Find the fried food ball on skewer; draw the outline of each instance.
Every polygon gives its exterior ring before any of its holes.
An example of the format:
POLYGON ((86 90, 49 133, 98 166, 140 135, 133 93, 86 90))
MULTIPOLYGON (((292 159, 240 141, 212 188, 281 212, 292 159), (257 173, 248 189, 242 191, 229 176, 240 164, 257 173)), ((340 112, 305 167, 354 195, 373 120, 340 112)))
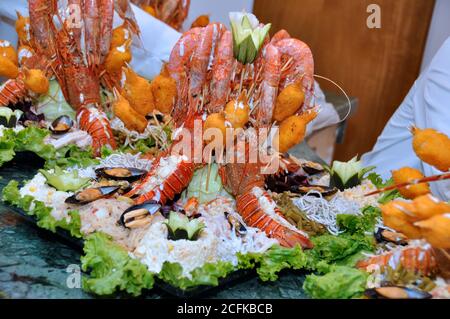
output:
POLYGON ((229 101, 226 105, 224 110, 225 116, 226 121, 230 122, 233 128, 242 128, 246 125, 249 120, 250 107, 244 93, 238 100, 229 101))
POLYGON ((199 15, 194 21, 191 26, 191 28, 200 27, 206 27, 210 22, 209 15, 199 15))
POLYGON ((49 88, 49 82, 43 71, 42 71, 38 69, 28 69, 24 68, 24 75, 25 73, 24 83, 26 88, 36 93, 40 94, 44 94, 48 92, 49 88))
MULTIPOLYGON (((392 176, 395 184, 401 184, 415 180, 420 179, 425 177, 419 170, 409 167, 405 167, 398 170, 392 171, 392 176)), ((421 183, 423 184, 418 184, 405 187, 398 190, 402 196, 408 199, 413 199, 419 196, 424 195, 430 193, 430 189, 428 183, 421 183)))
POLYGON ((420 228, 423 237, 435 248, 450 249, 450 212, 448 213, 434 216, 426 220, 421 221, 414 224, 415 226, 420 228))
POLYGON ((450 212, 450 204, 445 202, 441 202, 430 194, 429 194, 418 197, 412 201, 412 205, 413 203, 413 208, 411 212, 412 214, 418 221, 430 218, 434 216, 450 212))
POLYGON ((151 83, 151 87, 155 103, 156 109, 165 114, 170 114, 173 108, 173 106, 177 97, 177 91, 176 82, 169 74, 164 66, 161 74, 154 78, 154 79, 151 83))
POLYGON ((1 56, 8 59, 9 60, 15 65, 17 66, 18 64, 18 58, 16 50, 14 48, 9 41, 4 40, 0 40, 0 56, 1 56))
POLYGON ((131 61, 132 57, 130 48, 131 40, 127 40, 125 43, 120 46, 112 48, 108 54, 105 61, 105 69, 109 72, 113 74, 119 73, 124 66, 131 61))
POLYGON ((132 108, 129 102, 114 88, 114 93, 116 97, 116 101, 113 104, 113 111, 116 116, 120 119, 129 130, 133 130, 142 133, 146 129, 147 125, 147 119, 142 115, 132 108))
POLYGON ((17 14, 17 19, 15 23, 15 28, 18 35, 19 41, 19 43, 29 43, 31 39, 30 32, 30 19, 31 18, 22 16, 18 11, 17 14))
POLYGON ((423 161, 441 171, 446 172, 450 170, 450 139, 448 136, 433 129, 421 129, 414 127, 411 129, 413 136, 413 148, 418 157, 423 161))
POLYGON ((157 16, 156 11, 154 7, 150 5, 146 5, 142 6, 143 11, 147 12, 147 13, 156 18, 157 16))
POLYGON ((138 75, 130 68, 124 68, 123 71, 125 75, 126 80, 122 89, 122 93, 125 98, 136 111, 142 115, 145 116, 151 113, 155 108, 152 90, 151 85, 146 79, 138 75))
POLYGON ((122 24, 122 25, 113 29, 110 47, 111 49, 119 47, 123 45, 127 41, 131 40, 131 33, 128 29, 125 24, 122 24))
POLYGON ((276 150, 281 153, 285 153, 294 146, 303 141, 306 133, 306 126, 317 116, 317 112, 315 110, 311 110, 300 115, 294 115, 284 120, 280 125, 278 134, 274 138, 273 145, 276 150))
POLYGON ((277 98, 276 103, 273 114, 273 119, 280 122, 293 115, 298 111, 303 104, 305 99, 305 95, 300 82, 296 82, 289 85, 281 91, 277 98))
POLYGON ((410 239, 418 239, 422 237, 420 229, 412 224, 411 219, 409 215, 412 209, 412 204, 408 202, 400 201, 392 201, 388 203, 380 206, 382 212, 382 216, 384 224, 389 227, 397 231, 402 233, 410 239))
POLYGON ((16 78, 19 74, 19 70, 18 68, 12 61, 5 57, 0 55, 0 76, 6 77, 7 78, 12 79, 16 78))
MULTIPOLYGON (((225 142, 226 138, 226 127, 225 120, 226 122, 224 115, 220 113, 213 113, 208 116, 205 121, 203 125, 203 129, 204 135, 207 130, 212 128, 220 130, 221 133, 223 138, 223 142, 225 142)), ((212 141, 212 139, 208 140, 206 140, 206 144, 212 141)))

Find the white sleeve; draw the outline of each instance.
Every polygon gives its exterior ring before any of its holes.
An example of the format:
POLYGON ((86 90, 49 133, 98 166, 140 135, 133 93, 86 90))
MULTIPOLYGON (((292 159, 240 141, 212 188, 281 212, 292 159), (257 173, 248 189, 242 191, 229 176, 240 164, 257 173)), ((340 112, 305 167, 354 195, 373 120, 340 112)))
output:
MULTIPOLYGON (((423 107, 417 110, 417 126, 421 128, 431 128, 450 136, 450 37, 446 41, 433 59, 427 71, 426 76, 423 97, 423 107)), ((450 181, 431 183, 432 190, 439 198, 450 200, 450 181)), ((427 176, 443 173, 423 162, 423 171, 427 176)))

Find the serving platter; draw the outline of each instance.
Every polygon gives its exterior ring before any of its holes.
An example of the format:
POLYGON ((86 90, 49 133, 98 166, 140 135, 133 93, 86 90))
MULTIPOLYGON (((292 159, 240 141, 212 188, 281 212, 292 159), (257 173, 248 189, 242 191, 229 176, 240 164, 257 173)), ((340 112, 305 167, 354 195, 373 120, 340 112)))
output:
MULTIPOLYGON (((218 286, 201 286, 190 288, 183 290, 166 283, 159 279, 155 278, 155 286, 172 296, 180 298, 187 298, 198 297, 217 290, 228 288, 238 281, 243 281, 255 277, 255 270, 238 270, 219 280, 218 286)), ((43 165, 43 160, 31 152, 18 152, 13 162, 9 163, 0 169, 1 176, 7 175, 11 175, 18 179, 25 180, 34 176, 43 165)), ((37 226, 37 218, 29 215, 25 212, 17 207, 7 205, 7 207, 16 214, 35 227, 40 232, 45 233, 46 237, 52 240, 57 240, 66 244, 82 253, 84 244, 84 240, 71 236, 69 232, 61 228, 57 228, 55 233, 48 231, 37 226)))

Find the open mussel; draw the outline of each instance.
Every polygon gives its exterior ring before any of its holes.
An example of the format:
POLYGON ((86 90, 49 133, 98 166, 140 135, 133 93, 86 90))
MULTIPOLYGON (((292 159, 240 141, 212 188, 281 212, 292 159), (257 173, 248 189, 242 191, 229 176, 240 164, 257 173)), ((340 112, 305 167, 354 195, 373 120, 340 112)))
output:
POLYGON ((86 204, 105 197, 110 196, 117 192, 121 188, 118 186, 102 186, 104 187, 89 188, 82 190, 67 198, 64 203, 81 205, 86 204))
POLYGON ((150 201, 145 203, 133 206, 124 211, 119 220, 119 224, 127 228, 135 228, 140 227, 146 225, 151 222, 152 216, 161 210, 161 205, 155 201, 150 201))
POLYGON ((365 291, 365 295, 369 298, 374 299, 429 299, 433 296, 427 292, 420 290, 411 288, 396 286, 386 286, 383 287, 368 289, 365 291))
POLYGON ((144 176, 147 172, 143 170, 135 168, 119 167, 102 167, 104 168, 99 168, 95 170, 97 175, 108 179, 117 180, 125 180, 129 182, 133 182, 139 179, 144 176))
POLYGON ((299 174, 296 172, 282 172, 284 173, 273 175, 267 175, 265 182, 267 189, 278 193, 282 193, 287 191, 291 191, 292 188, 296 188, 300 185, 307 185, 308 181, 307 176, 299 174))
POLYGON ((291 188, 290 192, 297 193, 303 195, 304 195, 308 194, 312 196, 317 196, 320 194, 324 197, 330 196, 335 194, 338 190, 337 188, 333 187, 318 185, 310 185, 306 186, 302 185, 298 185, 296 186, 291 188))
POLYGON ((247 233, 247 228, 240 222, 238 218, 227 212, 224 212, 224 214, 226 218, 232 229, 234 228, 235 231, 238 236, 242 237, 246 235, 247 233))
POLYGON ((62 115, 56 119, 52 122, 49 129, 53 132, 52 133, 57 135, 60 134, 64 134, 68 132, 72 128, 74 123, 72 119, 68 116, 66 115, 62 115))
POLYGON ((320 164, 313 162, 305 162, 301 164, 301 166, 305 173, 309 174, 310 175, 316 175, 324 172, 325 170, 325 168, 320 164))
POLYGON ((375 239, 376 237, 377 242, 381 243, 384 242, 389 242, 393 243, 397 245, 407 245, 408 243, 408 238, 404 235, 400 233, 395 232, 380 228, 375 234, 375 239))

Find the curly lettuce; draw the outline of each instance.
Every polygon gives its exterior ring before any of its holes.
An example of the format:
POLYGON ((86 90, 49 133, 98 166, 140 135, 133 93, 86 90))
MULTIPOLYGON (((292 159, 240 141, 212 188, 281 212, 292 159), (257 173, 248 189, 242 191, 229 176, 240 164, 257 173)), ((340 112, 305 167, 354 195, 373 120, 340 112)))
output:
POLYGON ((316 275, 314 274, 306 276, 303 288, 307 294, 314 298, 321 299, 344 299, 361 297, 365 289, 368 276, 366 272, 353 268, 345 266, 333 266, 328 269, 328 272, 323 275, 316 275))
POLYGON ((44 140, 50 133, 48 130, 35 127, 28 127, 16 133, 13 129, 4 129, 0 138, 0 166, 9 161, 12 160, 17 152, 29 151, 34 153, 45 160, 53 159, 56 155, 56 149, 51 145, 45 143, 44 140))
POLYGON ((64 169, 68 167, 76 166, 81 168, 98 165, 100 161, 94 157, 91 149, 84 150, 80 148, 75 144, 71 144, 57 150, 55 158, 50 159, 46 161, 45 165, 45 169, 51 169, 57 166, 64 169))
POLYGON ((69 221, 64 218, 60 220, 56 220, 51 214, 52 208, 46 206, 43 202, 36 200, 30 195, 21 196, 19 190, 19 182, 12 180, 3 188, 2 195, 2 200, 21 209, 31 216, 35 217, 37 221, 37 225, 52 232, 56 232, 57 228, 60 228, 70 232, 71 236, 78 238, 82 238, 81 227, 81 222, 79 212, 74 210, 67 213, 70 217, 69 221))
POLYGON ((118 244, 113 242, 111 238, 106 234, 97 232, 86 237, 84 248, 83 248, 85 255, 81 257, 82 271, 90 271, 88 278, 83 276, 83 287, 86 291, 100 295, 110 295, 117 291, 124 291, 134 296, 140 295, 143 289, 152 289, 154 282, 154 277, 139 260, 131 258, 126 250, 118 244))
POLYGON ((238 269, 247 269, 256 268, 259 278, 263 281, 276 281, 278 278, 278 273, 284 269, 291 269, 298 270, 304 268, 307 264, 307 258, 305 254, 299 246, 292 248, 287 248, 276 245, 263 253, 258 253, 238 254, 238 262, 239 260, 238 269))
MULTIPOLYGON (((380 189, 391 186, 395 183, 394 182, 392 178, 384 182, 381 176, 376 173, 373 172, 367 176, 367 179, 371 181, 378 189, 380 189)), ((401 197, 401 195, 398 190, 394 189, 395 190, 388 191, 383 193, 382 195, 378 200, 379 204, 384 204, 395 199, 399 197, 401 197)))
POLYGON ((224 262, 220 261, 215 263, 207 263, 202 266, 195 269, 190 273, 191 277, 190 279, 182 275, 183 270, 181 265, 178 263, 165 262, 161 270, 158 275, 159 278, 173 286, 185 290, 193 287, 202 286, 219 286, 219 279, 225 277, 232 272, 236 270, 234 266, 229 262, 224 262))

